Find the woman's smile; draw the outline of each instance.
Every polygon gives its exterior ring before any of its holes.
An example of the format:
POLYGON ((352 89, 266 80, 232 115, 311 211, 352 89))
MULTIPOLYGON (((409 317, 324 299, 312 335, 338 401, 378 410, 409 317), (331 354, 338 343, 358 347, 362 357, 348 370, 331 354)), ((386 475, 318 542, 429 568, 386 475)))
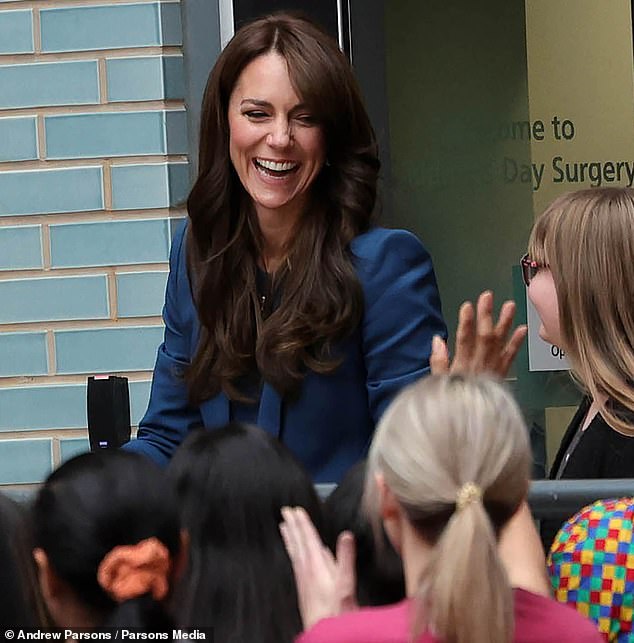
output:
POLYGON ((253 158, 253 164, 263 180, 267 181, 271 180, 276 181, 281 181, 289 179, 292 175, 296 173, 300 167, 299 162, 285 160, 279 161, 261 158, 253 158))

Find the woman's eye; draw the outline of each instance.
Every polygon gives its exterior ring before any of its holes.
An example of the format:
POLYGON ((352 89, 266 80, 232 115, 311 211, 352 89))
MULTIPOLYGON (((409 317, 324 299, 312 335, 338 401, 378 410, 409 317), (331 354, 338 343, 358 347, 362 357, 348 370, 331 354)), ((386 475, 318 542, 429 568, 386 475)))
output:
POLYGON ((311 126, 316 124, 316 120, 315 117, 309 114, 303 114, 295 117, 295 119, 304 125, 311 126))
POLYGON ((251 110, 244 113, 248 118, 256 120, 262 119, 267 117, 267 114, 265 112, 258 110, 251 110))

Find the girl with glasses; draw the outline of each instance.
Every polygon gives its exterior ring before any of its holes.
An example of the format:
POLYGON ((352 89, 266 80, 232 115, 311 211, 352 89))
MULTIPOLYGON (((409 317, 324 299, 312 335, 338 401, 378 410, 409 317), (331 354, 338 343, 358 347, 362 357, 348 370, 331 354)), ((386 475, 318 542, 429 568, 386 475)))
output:
MULTIPOLYGON (((585 394, 580 406, 565 434, 550 472, 550 479, 581 478, 634 478, 634 188, 606 188, 580 191, 563 195, 556 199, 536 221, 529 241, 528 256, 521 262, 529 296, 541 319, 540 337, 563 348, 571 364, 573 376, 585 394)), ((546 529, 544 536, 549 542, 555 531, 546 529)))

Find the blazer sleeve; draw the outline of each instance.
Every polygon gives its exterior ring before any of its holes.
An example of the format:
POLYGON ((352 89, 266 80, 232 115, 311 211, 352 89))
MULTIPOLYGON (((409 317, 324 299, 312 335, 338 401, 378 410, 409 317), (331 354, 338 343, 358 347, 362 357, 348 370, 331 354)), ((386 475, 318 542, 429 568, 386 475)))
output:
POLYGON ((190 430, 203 425, 199 409, 189 404, 187 387, 183 377, 185 369, 190 361, 192 350, 195 345, 197 328, 196 315, 188 277, 185 256, 185 225, 174 236, 170 253, 170 269, 167 284, 163 316, 165 327, 164 340, 159 348, 154 370, 148 408, 140 423, 136 439, 122 446, 126 450, 145 454, 160 465, 165 465, 190 430))
POLYGON ((446 339, 447 332, 441 309, 440 299, 431 257, 416 236, 406 231, 376 228, 356 239, 361 242, 352 247, 364 291, 365 307, 362 329, 362 342, 367 375, 366 382, 370 411, 375 423, 377 423, 388 404, 400 389, 428 373, 432 339, 435 333, 446 339))

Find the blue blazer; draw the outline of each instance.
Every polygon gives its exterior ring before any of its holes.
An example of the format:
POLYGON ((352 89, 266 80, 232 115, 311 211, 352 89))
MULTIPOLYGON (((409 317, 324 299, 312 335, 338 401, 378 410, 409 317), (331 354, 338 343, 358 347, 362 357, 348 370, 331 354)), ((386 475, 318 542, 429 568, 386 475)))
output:
MULTIPOLYGON (((264 383, 260 401, 257 424, 287 445, 310 472, 316 482, 338 482, 350 466, 365 455, 376 424, 389 402, 401 388, 428 372, 432 336, 436 334, 447 337, 431 258, 417 238, 409 232, 375 227, 354 239, 350 244, 354 265, 364 292, 365 308, 362 322, 353 334, 339 346, 344 360, 333 374, 322 375, 309 371, 305 377, 298 400, 291 402, 283 399, 270 384, 264 383)), ((230 400, 221 393, 197 406, 189 405, 186 385, 181 376, 193 356, 198 338, 199 324, 187 272, 184 225, 173 240, 164 309, 165 335, 157 356, 148 409, 140 423, 137 438, 124 446, 128 450, 144 453, 160 464, 165 464, 191 429, 202 426, 213 428, 226 424, 230 418, 230 400)))

